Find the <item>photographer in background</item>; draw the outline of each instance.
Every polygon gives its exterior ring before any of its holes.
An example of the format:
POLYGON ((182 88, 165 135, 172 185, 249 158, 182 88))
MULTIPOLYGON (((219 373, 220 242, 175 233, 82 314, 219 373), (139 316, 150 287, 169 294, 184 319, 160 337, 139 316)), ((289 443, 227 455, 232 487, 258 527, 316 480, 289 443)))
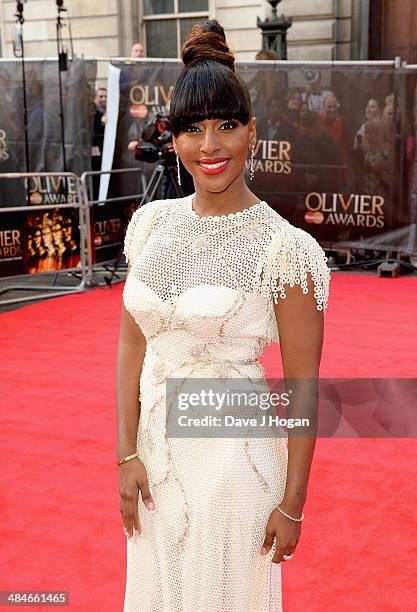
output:
POLYGON ((159 113, 150 118, 145 125, 140 140, 133 140, 129 143, 128 148, 133 153, 138 161, 150 163, 161 163, 164 167, 162 178, 161 197, 164 199, 183 197, 191 194, 195 191, 193 179, 180 161, 180 169, 181 185, 178 184, 177 177, 177 163, 172 141, 172 135, 169 125, 167 116, 159 113))

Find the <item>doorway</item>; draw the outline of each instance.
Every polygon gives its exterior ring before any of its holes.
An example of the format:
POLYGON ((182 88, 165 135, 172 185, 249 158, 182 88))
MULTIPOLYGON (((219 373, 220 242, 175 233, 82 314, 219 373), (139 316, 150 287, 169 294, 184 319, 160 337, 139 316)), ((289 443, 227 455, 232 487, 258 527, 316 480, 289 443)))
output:
POLYGON ((369 27, 369 60, 393 60, 397 55, 409 63, 417 63, 417 0, 371 0, 369 27))

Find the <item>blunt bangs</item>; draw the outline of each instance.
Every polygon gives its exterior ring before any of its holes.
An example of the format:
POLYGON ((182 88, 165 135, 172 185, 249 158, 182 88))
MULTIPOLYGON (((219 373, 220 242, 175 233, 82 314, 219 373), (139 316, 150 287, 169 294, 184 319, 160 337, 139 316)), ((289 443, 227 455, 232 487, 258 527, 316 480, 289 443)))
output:
POLYGON ((186 68, 180 74, 175 84, 171 98, 169 119, 172 132, 176 137, 187 125, 207 119, 238 119, 244 126, 248 124, 251 114, 251 103, 249 91, 246 86, 229 67, 213 60, 204 60, 186 68))

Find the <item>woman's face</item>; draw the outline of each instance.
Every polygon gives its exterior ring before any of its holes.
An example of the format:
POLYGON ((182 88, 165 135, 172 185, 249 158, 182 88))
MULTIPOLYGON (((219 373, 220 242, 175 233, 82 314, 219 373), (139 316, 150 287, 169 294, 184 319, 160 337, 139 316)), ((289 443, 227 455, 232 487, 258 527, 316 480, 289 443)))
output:
POLYGON ((185 126, 178 136, 173 138, 173 143, 185 167, 193 177, 194 182, 210 192, 217 193, 224 191, 242 174, 248 156, 249 148, 252 144, 256 144, 256 119, 252 116, 247 126, 235 119, 208 119, 185 126))
POLYGON ((374 99, 370 99, 368 102, 366 109, 366 118, 369 119, 379 116, 379 107, 378 102, 374 99))

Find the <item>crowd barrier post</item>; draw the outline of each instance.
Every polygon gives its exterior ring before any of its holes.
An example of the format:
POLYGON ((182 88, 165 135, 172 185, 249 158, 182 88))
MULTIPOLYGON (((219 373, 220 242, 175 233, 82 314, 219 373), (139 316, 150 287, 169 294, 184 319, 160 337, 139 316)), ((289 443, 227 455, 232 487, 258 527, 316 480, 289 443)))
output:
POLYGON ((66 203, 57 203, 37 205, 19 205, 0 208, 0 213, 5 214, 17 212, 51 211, 55 209, 77 209, 80 234, 80 263, 79 267, 63 268, 44 271, 7 276, 0 279, 6 283, 0 290, 0 296, 10 291, 44 291, 45 293, 38 293, 34 296, 24 296, 11 299, 0 299, 0 306, 17 303, 24 302, 76 293, 84 292, 87 285, 87 265, 85 243, 86 239, 84 205, 80 178, 71 172, 40 172, 36 173, 0 173, 0 181, 29 179, 33 178, 60 177, 73 180, 76 188, 76 202, 66 203), (8 284, 7 281, 24 278, 28 280, 40 277, 45 278, 46 275, 54 275, 53 286, 33 283, 19 284, 8 284), (79 285, 63 285, 59 286, 55 284, 59 275, 64 273, 80 279, 79 285))
MULTIPOLYGON (((118 258, 114 258, 97 263, 93 263, 94 257, 93 251, 94 247, 92 239, 92 208, 95 206, 104 206, 107 204, 115 202, 129 202, 136 201, 138 206, 149 200, 149 187, 144 176, 142 168, 138 168, 116 169, 105 171, 87 171, 82 174, 80 180, 86 218, 86 243, 87 247, 86 280, 87 286, 106 286, 107 283, 101 283, 96 280, 96 272, 102 271, 114 272, 118 258), (140 187, 136 193, 124 196, 108 197, 102 200, 98 199, 92 199, 90 195, 92 191, 91 186, 89 183, 94 177, 100 177, 104 175, 114 176, 125 174, 134 174, 138 175, 140 187)), ((116 274, 114 282, 120 282, 125 280, 116 274)))

